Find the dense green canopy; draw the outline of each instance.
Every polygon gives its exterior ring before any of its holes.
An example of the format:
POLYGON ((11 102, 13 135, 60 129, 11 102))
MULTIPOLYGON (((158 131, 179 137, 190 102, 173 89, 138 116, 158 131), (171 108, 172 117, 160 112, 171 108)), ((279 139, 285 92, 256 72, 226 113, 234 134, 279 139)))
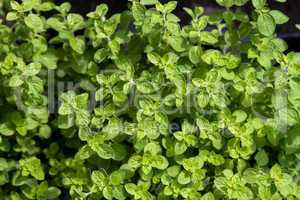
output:
POLYGON ((228 199, 244 200, 259 199, 265 200, 300 199, 300 53, 290 52, 286 43, 276 35, 276 26, 288 22, 288 17, 279 10, 271 10, 265 0, 216 0, 224 9, 207 13, 203 7, 182 8, 190 17, 190 24, 182 26, 178 17, 172 13, 176 7, 176 0, 161 5, 158 0, 132 0, 127 11, 107 17, 108 7, 104 4, 97 6, 96 10, 84 16, 70 12, 70 3, 55 5, 49 1, 35 0, 6 0, 1 3, 1 15, 6 15, 0 25, 0 199, 7 200, 35 199, 40 200, 63 199, 85 200, 116 199, 166 200, 173 199, 201 200, 228 199), (247 3, 253 5, 251 16, 238 9, 247 3))

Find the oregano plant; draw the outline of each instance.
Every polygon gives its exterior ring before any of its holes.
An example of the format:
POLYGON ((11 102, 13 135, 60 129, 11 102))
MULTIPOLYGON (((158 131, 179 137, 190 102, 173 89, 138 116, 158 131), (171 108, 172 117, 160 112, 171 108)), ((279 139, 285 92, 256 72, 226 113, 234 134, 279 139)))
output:
MULTIPOLYGON (((159 200, 177 199, 198 200, 221 200, 225 199, 248 200, 260 199, 265 200, 300 199, 300 53, 291 51, 285 41, 278 36, 276 27, 288 22, 289 18, 282 11, 271 9, 266 0, 215 0, 221 9, 211 12, 198 5, 192 8, 177 7, 177 0, 163 3, 158 0, 130 0, 126 11, 108 16, 109 7, 105 4, 97 5, 96 9, 84 16, 71 11, 71 5, 66 2, 59 4, 44 0, 2 0, 0 7, 0 200, 24 200, 28 199, 47 200, 63 199, 86 200, 114 199, 159 200), (183 25, 179 16, 174 14, 175 8, 184 11, 189 17, 189 22, 183 25), (247 4, 253 9, 249 12, 244 12, 243 7, 247 4)), ((282 3, 286 0, 275 0, 282 3)))

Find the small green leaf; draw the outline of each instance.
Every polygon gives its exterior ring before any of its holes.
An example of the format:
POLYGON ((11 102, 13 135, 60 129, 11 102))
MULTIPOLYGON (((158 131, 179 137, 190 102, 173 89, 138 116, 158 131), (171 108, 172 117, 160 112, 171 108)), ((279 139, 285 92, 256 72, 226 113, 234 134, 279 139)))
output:
POLYGON ((117 40, 113 40, 109 42, 108 45, 110 49, 113 56, 117 57, 119 53, 120 49, 120 44, 117 40))
POLYGON ((114 144, 112 145, 113 153, 113 159, 119 161, 124 160, 126 158, 128 150, 126 146, 121 144, 114 144))
POLYGON ((34 157, 28 157, 30 158, 23 159, 19 161, 20 166, 22 170, 22 175, 26 176, 31 175, 38 180, 44 180, 45 176, 41 163, 41 162, 38 158, 34 157))
POLYGON ((59 189, 56 187, 50 186, 52 187, 48 187, 46 194, 47 199, 52 200, 52 199, 56 199, 60 196, 61 192, 60 189, 59 189))
POLYGON ((87 109, 89 101, 89 94, 87 93, 81 93, 83 94, 76 95, 75 99, 76 107, 76 108, 83 109, 85 109, 83 110, 87 109))
POLYGON ((11 77, 9 81, 9 86, 12 87, 17 87, 23 84, 25 82, 21 79, 23 78, 19 75, 15 75, 11 77))
POLYGON ((137 186, 135 184, 131 183, 127 183, 126 185, 125 183, 125 188, 128 193, 132 195, 134 195, 138 190, 137 191, 137 186))
POLYGON ((189 8, 185 7, 183 9, 193 20, 195 17, 195 15, 193 10, 189 8))
POLYGON ((56 56, 54 51, 47 51, 46 53, 39 55, 37 60, 43 65, 47 67, 49 69, 56 69, 57 67, 58 57, 56 56))
POLYGON ((0 125, 0 132, 2 135, 9 136, 13 135, 14 133, 13 127, 8 123, 3 123, 1 124, 0 125))
POLYGON ((71 37, 69 41, 70 43, 71 48, 76 52, 80 54, 84 54, 83 53, 85 49, 85 43, 84 39, 77 37, 71 37))
POLYGON ((106 15, 108 11, 108 6, 105 4, 100 4, 100 5, 96 7, 96 12, 99 17, 101 17, 106 15))
POLYGON ((176 165, 169 167, 167 170, 168 175, 172 177, 177 177, 177 176, 180 172, 181 171, 180 166, 176 165))
POLYGON ((169 43, 174 50, 178 52, 180 52, 184 51, 186 47, 185 45, 185 41, 182 37, 178 36, 173 36, 169 38, 169 43))
POLYGON ((39 16, 35 14, 29 14, 24 20, 26 25, 33 30, 38 33, 39 32, 45 31, 44 30, 44 23, 40 16, 39 16))
POLYGON ((61 6, 56 6, 56 10, 57 10, 64 15, 66 15, 71 9, 71 4, 69 2, 65 2, 63 3, 59 5, 61 6))
POLYGON ((257 22, 258 29, 260 33, 266 36, 270 36, 274 33, 276 26, 275 21, 271 15, 267 14, 263 14, 259 15, 257 22))
POLYGON ((245 5, 248 1, 249 0, 234 0, 234 4, 237 6, 241 6, 245 5))
POLYGON ((100 157, 104 159, 110 159, 114 157, 114 151, 112 147, 110 145, 106 144, 90 143, 90 146, 99 156, 100 157))
POLYGON ((203 42, 209 44, 214 44, 218 42, 218 36, 213 32, 203 31, 202 33, 201 31, 200 38, 201 42, 203 42))
POLYGON ((209 103, 209 95, 204 92, 200 92, 197 96, 197 102, 200 108, 205 108, 209 103))
POLYGON ((26 12, 30 11, 37 7, 41 4, 41 0, 27 0, 22 3, 23 13, 24 11, 26 12))
POLYGON ((81 29, 84 28, 84 20, 82 16, 78 14, 70 13, 72 14, 68 14, 67 19, 68 26, 73 32, 81 29))
POLYGON ((9 12, 6 17, 7 21, 14 21, 18 19, 19 17, 17 12, 9 12))
POLYGON ((246 112, 245 112, 242 110, 237 110, 232 114, 235 118, 237 123, 238 122, 239 123, 245 121, 247 119, 247 115, 246 112))
POLYGON ((39 73, 41 69, 41 64, 39 63, 30 63, 26 68, 24 72, 23 71, 23 75, 28 76, 33 76, 39 73))
POLYGON ((202 196, 201 199, 202 200, 215 200, 215 198, 212 192, 208 192, 202 196))
POLYGON ((287 56, 290 63, 295 65, 299 65, 300 67, 300 52, 289 52, 287 56))
POLYGON ((257 9, 262 9, 266 4, 266 0, 252 0, 252 2, 253 6, 257 9))
POLYGON ((146 94, 150 94, 158 90, 158 86, 155 87, 155 84, 150 82, 141 82, 143 83, 138 83, 137 86, 137 90, 142 93, 146 94))
POLYGON ((168 3, 164 5, 164 12, 166 13, 170 13, 174 10, 176 9, 177 3, 176 1, 169 1, 168 3))
POLYGON ((259 151, 255 156, 255 159, 258 165, 260 166, 264 166, 268 164, 269 160, 267 153, 263 150, 259 151))
POLYGON ((216 0, 219 5, 229 8, 229 7, 233 6, 234 3, 233 0, 216 0))
POLYGON ((152 142, 150 144, 149 142, 146 146, 145 145, 144 152, 148 152, 152 154, 152 155, 156 155, 160 153, 161 152, 161 148, 159 144, 152 142))
POLYGON ((176 142, 175 145, 175 149, 174 147, 175 153, 176 155, 180 155, 184 153, 186 151, 187 147, 184 142, 176 142))
POLYGON ((38 7, 37 5, 35 9, 41 11, 45 11, 43 12, 49 11, 55 8, 55 4, 51 2, 46 2, 39 4, 39 5, 38 7))
POLYGON ((4 171, 9 169, 9 164, 5 158, 0 158, 0 171, 4 171))
POLYGON ((285 15, 285 14, 278 10, 273 10, 268 13, 274 18, 276 24, 282 24, 287 23, 289 19, 288 16, 285 15))
POLYGON ((108 49, 103 48, 102 49, 98 49, 95 53, 94 55, 94 59, 97 63, 101 63, 109 54, 110 53, 106 50, 108 49))
POLYGON ((201 60, 201 56, 203 52, 202 51, 201 47, 195 46, 194 46, 190 48, 189 51, 189 57, 190 61, 194 64, 198 64, 201 60))
POLYGON ((169 164, 168 160, 164 157, 162 156, 156 156, 155 161, 154 159, 153 167, 157 168, 158 169, 163 170, 167 168, 169 164))
POLYGON ((147 56, 150 62, 155 65, 159 65, 161 61, 160 55, 154 52, 151 52, 147 54, 147 56))
POLYGON ((99 170, 100 171, 93 171, 91 175, 91 179, 93 183, 97 185, 100 189, 103 189, 106 184, 107 178, 107 177, 103 172, 99 170))
POLYGON ((289 129, 287 133, 287 138, 285 140, 284 144, 285 150, 287 154, 292 154, 300 152, 300 124, 296 124, 296 125, 290 128, 289 129))
POLYGON ((65 29, 66 28, 65 24, 58 19, 53 17, 52 17, 48 19, 47 20, 46 24, 51 28, 52 28, 57 31, 61 31, 65 29))
POLYGON ((43 138, 47 138, 46 139, 50 137, 51 135, 51 131, 52 131, 50 127, 47 125, 42 125, 39 130, 39 136, 43 138))
POLYGON ((139 3, 134 1, 131 10, 132 8, 132 14, 135 20, 135 22, 137 25, 141 25, 145 19, 145 7, 139 3))
POLYGON ((158 0, 140 0, 140 3, 143 5, 153 5, 159 2, 158 0))
POLYGON ((124 179, 126 178, 126 174, 125 170, 117 170, 113 172, 112 172, 109 178, 111 183, 114 185, 121 185, 119 184, 123 183, 124 179))
POLYGON ((60 107, 59 110, 59 114, 62 115, 69 115, 73 113, 73 109, 71 105, 68 104, 63 102, 60 107))
POLYGON ((218 62, 220 59, 221 61, 221 56, 222 56, 220 51, 212 49, 208 49, 210 50, 206 50, 203 54, 202 57, 201 57, 204 62, 211 65, 212 64, 218 62))
POLYGON ((10 1, 10 5, 13 10, 20 11, 22 10, 22 8, 21 4, 20 4, 16 1, 10 1))
POLYGON ((178 176, 177 180, 179 184, 185 185, 189 183, 191 181, 190 174, 189 176, 188 172, 184 171, 181 171, 179 175, 178 176))

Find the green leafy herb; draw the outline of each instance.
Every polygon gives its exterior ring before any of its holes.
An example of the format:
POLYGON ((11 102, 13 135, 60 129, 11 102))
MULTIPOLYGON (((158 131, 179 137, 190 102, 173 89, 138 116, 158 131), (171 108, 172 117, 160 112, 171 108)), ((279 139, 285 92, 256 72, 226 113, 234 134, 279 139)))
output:
MULTIPOLYGON (((0 6, 0 200, 24 200, 28 199, 47 200, 70 199, 78 200, 119 199, 163 200, 167 199, 212 200, 230 199, 243 200, 261 199, 265 200, 300 199, 300 122, 300 53, 291 51, 285 41, 276 35, 276 28, 290 19, 280 10, 272 10, 266 0, 215 0, 219 7, 218 12, 211 12, 198 5, 193 8, 180 8, 180 1, 130 0, 126 11, 112 14, 106 4, 101 4, 85 16, 71 11, 71 3, 56 4, 52 1, 34 0, 2 0, 0 6), (183 21, 177 11, 183 11, 190 17, 190 21, 183 21), (252 4, 252 10, 245 12, 243 6, 252 4)), ((286 0, 275 0, 282 3, 286 0)))

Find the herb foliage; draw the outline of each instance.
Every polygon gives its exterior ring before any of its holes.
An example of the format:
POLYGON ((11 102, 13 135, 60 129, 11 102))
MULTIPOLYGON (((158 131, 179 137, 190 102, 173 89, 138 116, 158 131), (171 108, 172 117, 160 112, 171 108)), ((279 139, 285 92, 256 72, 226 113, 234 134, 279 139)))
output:
POLYGON ((132 199, 151 200, 178 199, 199 200, 232 199, 242 200, 259 199, 265 200, 300 199, 300 53, 289 51, 285 41, 277 37, 276 26, 285 23, 290 19, 279 10, 270 10, 266 0, 215 0, 221 6, 226 7, 223 12, 206 13, 203 7, 182 8, 191 18, 189 25, 182 26, 178 17, 173 12, 178 4, 175 0, 162 5, 158 0, 132 0, 127 11, 108 16, 108 6, 104 4, 98 5, 96 10, 84 16, 70 12, 70 3, 56 5, 49 1, 36 0, 10 1, 0 1, 2 19, 0 26, 0 183, 0 198, 6 200, 36 199, 40 200, 65 199, 88 200, 109 199, 132 199), (253 4, 251 16, 237 8, 246 4, 253 4), (66 87, 71 83, 76 83, 75 87, 66 87))

